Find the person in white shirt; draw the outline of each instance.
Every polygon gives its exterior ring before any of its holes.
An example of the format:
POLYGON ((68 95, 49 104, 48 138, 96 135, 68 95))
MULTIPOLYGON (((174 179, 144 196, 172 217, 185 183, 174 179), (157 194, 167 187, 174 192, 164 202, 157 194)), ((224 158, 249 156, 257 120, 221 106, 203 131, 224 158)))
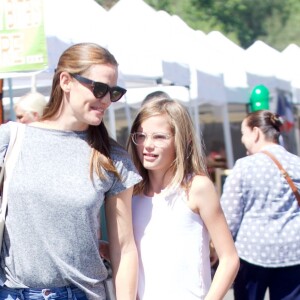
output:
POLYGON ((138 300, 183 300, 210 299, 221 300, 229 289, 235 277, 239 264, 239 259, 214 186, 207 174, 203 150, 196 136, 192 121, 188 112, 179 102, 171 99, 152 100, 142 106, 132 125, 128 149, 139 172, 143 176, 143 181, 135 185, 132 206, 134 235, 139 254, 139 267, 138 300), (211 278, 209 244, 211 238, 219 257, 219 265, 212 282, 211 278))

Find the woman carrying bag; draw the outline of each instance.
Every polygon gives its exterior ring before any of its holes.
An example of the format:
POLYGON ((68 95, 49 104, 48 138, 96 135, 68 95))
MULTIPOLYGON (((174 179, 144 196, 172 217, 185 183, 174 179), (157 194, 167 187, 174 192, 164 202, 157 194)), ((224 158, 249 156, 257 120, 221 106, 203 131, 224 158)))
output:
MULTIPOLYGON (((110 138, 103 122, 104 113, 112 103, 117 101, 125 94, 126 90, 117 86, 118 65, 113 55, 105 49, 95 44, 83 43, 71 46, 61 55, 54 76, 50 100, 40 121, 26 125, 19 156, 12 173, 8 188, 8 207, 1 256, 0 279, 0 300, 9 299, 20 299, 101 300, 106 300, 104 282, 107 276, 107 271, 100 256, 98 243, 100 224, 99 215, 101 206, 105 202, 112 269, 118 299, 135 300, 137 283, 137 253, 132 231, 131 204, 133 185, 140 181, 140 177, 136 171, 126 151, 110 138)), ((0 154, 3 159, 10 138, 10 123, 0 126, 0 154)))
POLYGON ((248 156, 240 159, 236 163, 232 171, 226 180, 221 199, 221 203, 238 251, 241 262, 241 266, 234 284, 234 291, 235 299, 262 300, 268 288, 270 295, 270 300, 291 300, 300 299, 300 210, 296 195, 300 186, 300 157, 289 152, 279 144, 280 128, 282 124, 279 116, 267 110, 261 110, 249 114, 243 121, 241 126, 242 136, 242 142, 247 150, 248 156), (292 189, 290 184, 294 185, 296 189, 292 189), (280 162, 280 169, 276 162, 280 162))

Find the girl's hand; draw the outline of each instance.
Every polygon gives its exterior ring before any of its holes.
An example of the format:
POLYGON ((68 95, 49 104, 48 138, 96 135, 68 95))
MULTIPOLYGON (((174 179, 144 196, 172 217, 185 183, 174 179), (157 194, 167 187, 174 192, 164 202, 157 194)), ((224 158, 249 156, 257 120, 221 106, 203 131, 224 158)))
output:
POLYGON ((212 243, 211 241, 209 245, 210 251, 210 263, 212 267, 218 262, 218 256, 215 249, 213 244, 212 243))
POLYGON ((99 252, 102 259, 105 259, 109 261, 110 263, 109 248, 109 243, 107 241, 101 240, 99 242, 99 252))

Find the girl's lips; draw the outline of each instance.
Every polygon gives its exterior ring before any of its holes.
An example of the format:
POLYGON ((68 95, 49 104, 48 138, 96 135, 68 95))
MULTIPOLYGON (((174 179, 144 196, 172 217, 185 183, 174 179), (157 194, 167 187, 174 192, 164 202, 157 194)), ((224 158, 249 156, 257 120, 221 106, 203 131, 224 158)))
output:
POLYGON ((158 155, 146 153, 143 154, 145 161, 154 161, 158 156, 158 155))
POLYGON ((159 156, 151 153, 150 153, 143 153, 144 156, 151 157, 156 157, 159 156))

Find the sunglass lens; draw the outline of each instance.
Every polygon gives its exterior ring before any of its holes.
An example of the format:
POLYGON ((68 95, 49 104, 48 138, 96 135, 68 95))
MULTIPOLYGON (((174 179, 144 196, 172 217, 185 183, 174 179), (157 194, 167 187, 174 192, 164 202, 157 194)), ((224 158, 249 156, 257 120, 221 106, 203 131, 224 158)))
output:
POLYGON ((121 91, 114 89, 112 89, 111 92, 111 101, 114 102, 118 101, 123 95, 121 92, 121 91))
POLYGON ((101 98, 105 96, 109 89, 109 86, 108 85, 97 82, 97 84, 96 82, 93 89, 93 93, 96 98, 101 98))
POLYGON ((111 88, 111 101, 114 102, 115 102, 121 99, 121 97, 125 94, 127 90, 120 87, 116 87, 118 86, 111 88))
POLYGON ((106 92, 110 92, 110 97, 112 102, 116 102, 117 101, 126 93, 126 89, 116 86, 111 88, 106 84, 98 82, 94 82, 93 93, 96 98, 102 98, 108 93, 106 92))

